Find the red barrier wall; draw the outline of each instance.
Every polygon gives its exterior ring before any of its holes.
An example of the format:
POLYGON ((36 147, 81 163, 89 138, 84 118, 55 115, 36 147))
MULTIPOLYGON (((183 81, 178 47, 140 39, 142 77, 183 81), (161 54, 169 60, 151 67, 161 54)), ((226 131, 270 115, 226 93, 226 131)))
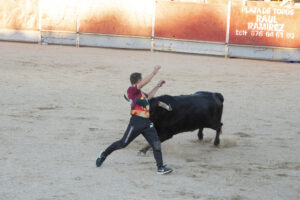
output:
POLYGON ((0 1, 0 28, 10 29, 21 30, 38 30, 38 0, 17 0, 19 1, 11 0, 4 0, 0 1))
POLYGON ((158 1, 156 5, 155 35, 156 37, 173 38, 177 39, 198 40, 204 41, 225 42, 226 37, 227 15, 227 4, 208 4, 196 3, 178 2, 158 1))
POLYGON ((300 47, 300 9, 280 7, 279 4, 268 4, 259 2, 261 3, 253 3, 247 6, 237 5, 233 5, 231 9, 230 32, 230 38, 229 43, 236 44, 255 45, 289 47, 300 47))
POLYGON ((100 0, 92 2, 94 3, 86 6, 80 15, 80 32, 108 34, 133 35, 138 36, 146 36, 150 37, 152 32, 152 23, 153 1, 147 0, 100 0))
MULTIPOLYGON (((39 30, 39 11, 40 13, 42 30, 49 30, 77 32, 79 26, 79 32, 140 36, 150 37, 152 34, 152 25, 154 0, 148 0, 76 0, 72 1, 68 0, 0 0, 0 29, 31 30, 39 30)), ((280 3, 256 2, 251 1, 247 2, 247 6, 243 6, 241 1, 233 0, 231 10, 229 41, 230 44, 273 46, 300 48, 300 8, 289 8, 280 6, 280 3)), ((197 40, 202 41, 221 42, 225 43, 226 38, 227 18, 228 0, 210 0, 208 4, 177 1, 157 0, 155 10, 155 37, 160 37, 174 39, 197 40)))

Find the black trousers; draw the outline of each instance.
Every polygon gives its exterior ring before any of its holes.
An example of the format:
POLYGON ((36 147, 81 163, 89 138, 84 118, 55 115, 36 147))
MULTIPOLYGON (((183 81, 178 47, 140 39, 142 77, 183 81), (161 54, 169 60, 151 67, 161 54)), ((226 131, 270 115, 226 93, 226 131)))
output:
POLYGON ((131 116, 131 118, 128 126, 122 138, 119 140, 111 144, 102 154, 102 155, 106 157, 114 151, 125 147, 133 141, 138 135, 142 134, 148 142, 152 148, 153 149, 154 157, 156 161, 157 167, 161 167, 163 164, 162 156, 161 147, 160 141, 158 137, 157 132, 152 122, 147 118, 145 118, 137 116, 131 116))

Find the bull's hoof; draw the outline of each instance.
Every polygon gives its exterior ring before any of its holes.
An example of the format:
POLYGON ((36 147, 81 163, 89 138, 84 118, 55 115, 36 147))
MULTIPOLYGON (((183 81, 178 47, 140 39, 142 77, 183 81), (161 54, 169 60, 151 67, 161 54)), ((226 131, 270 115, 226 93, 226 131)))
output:
POLYGON ((220 142, 220 140, 215 140, 214 143, 215 146, 219 146, 220 142))
POLYGON ((139 151, 138 151, 137 155, 140 156, 146 156, 146 151, 141 150, 139 151))
POLYGON ((203 139, 203 134, 199 134, 198 132, 198 139, 202 141, 203 139))

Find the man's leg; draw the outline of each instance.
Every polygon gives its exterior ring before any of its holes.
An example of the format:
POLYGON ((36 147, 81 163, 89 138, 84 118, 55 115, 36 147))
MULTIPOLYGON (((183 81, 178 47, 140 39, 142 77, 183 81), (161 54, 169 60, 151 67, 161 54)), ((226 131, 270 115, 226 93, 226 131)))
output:
POLYGON ((146 139, 152 148, 153 150, 154 157, 156 161, 157 167, 157 173, 160 174, 167 174, 172 172, 173 171, 171 168, 167 168, 167 167, 163 165, 162 155, 161 148, 161 144, 157 134, 157 132, 154 126, 153 127, 153 123, 149 123, 149 128, 147 128, 143 131, 143 135, 146 139))
POLYGON ((97 159, 96 162, 96 166, 99 167, 100 167, 108 155, 110 155, 113 151, 124 148, 140 134, 140 130, 133 124, 130 123, 127 128, 122 138, 119 140, 113 143, 103 152, 101 154, 97 159))
POLYGON ((152 123, 151 123, 148 128, 143 131, 143 135, 148 142, 151 147, 152 147, 155 160, 156 160, 157 167, 159 167, 163 166, 163 161, 162 157, 161 146, 159 138, 158 138, 156 130, 152 123))

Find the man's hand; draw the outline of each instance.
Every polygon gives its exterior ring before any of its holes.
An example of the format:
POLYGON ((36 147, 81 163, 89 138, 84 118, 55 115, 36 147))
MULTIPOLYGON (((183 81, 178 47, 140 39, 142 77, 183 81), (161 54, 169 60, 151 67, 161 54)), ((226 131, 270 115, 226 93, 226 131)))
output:
POLYGON ((160 80, 158 84, 152 89, 150 93, 148 93, 148 99, 150 100, 155 94, 158 90, 165 82, 164 80, 160 80))
POLYGON ((166 83, 165 82, 164 80, 160 80, 158 84, 156 85, 159 87, 163 87, 161 86, 166 83))
POLYGON ((157 73, 161 68, 161 66, 160 65, 156 65, 154 68, 153 73, 155 76, 157 73))

